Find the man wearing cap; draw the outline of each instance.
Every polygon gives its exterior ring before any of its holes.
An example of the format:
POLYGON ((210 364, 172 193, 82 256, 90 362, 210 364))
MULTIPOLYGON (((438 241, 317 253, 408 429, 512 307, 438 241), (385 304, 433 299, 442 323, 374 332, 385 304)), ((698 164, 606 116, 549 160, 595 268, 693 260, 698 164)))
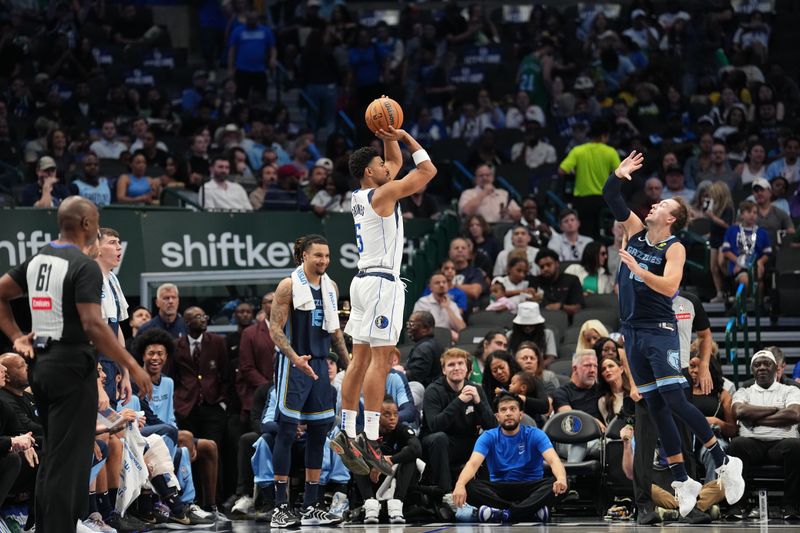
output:
POLYGON ((777 238, 778 231, 784 230, 789 234, 794 234, 795 230, 794 223, 788 214, 784 211, 775 207, 772 203, 772 192, 770 182, 763 178, 755 178, 752 183, 753 198, 757 206, 757 213, 756 224, 767 231, 770 239, 770 243, 777 246, 779 242, 777 238))
POLYGON ((623 35, 628 37, 640 48, 645 51, 658 48, 658 33, 656 29, 650 25, 645 11, 641 9, 634 9, 631 15, 633 26, 623 31, 623 35))
MULTIPOLYGON (((800 383, 794 379, 794 376, 800 376, 800 365, 796 365, 792 379, 784 375, 787 365, 783 351, 777 346, 774 345, 765 347, 764 349, 772 353, 776 361, 776 381, 779 383, 800 388, 800 383)), ((755 382, 755 378, 752 378, 740 383, 740 388, 746 388, 752 386, 755 382)))
POLYGON ((20 206, 31 206, 39 208, 53 208, 58 206, 62 200, 70 195, 68 189, 58 181, 56 174, 56 163, 52 157, 44 156, 39 159, 37 166, 37 182, 28 185, 22 190, 20 206))
MULTIPOLYGON (((784 470, 782 515, 785 520, 800 521, 800 460, 800 439, 798 435, 798 424, 800 420, 800 391, 795 387, 784 385, 776 381, 776 358, 772 352, 763 349, 751 357, 751 370, 755 378, 755 385, 737 390, 733 396, 732 407, 739 426, 739 435, 731 441, 727 454, 741 458, 743 463, 743 476, 747 487, 752 481, 752 467, 768 464, 783 466, 784 470)), ((728 514, 733 517, 743 518, 747 513, 744 497, 728 514)))
POLYGON ((223 155, 218 155, 212 158, 212 164, 210 169, 211 180, 203 185, 201 192, 201 200, 203 207, 207 209, 253 211, 247 194, 243 187, 237 183, 228 180, 230 169, 229 161, 223 155))
POLYGON ((511 151, 511 158, 514 163, 523 163, 530 168, 534 169, 544 164, 551 164, 556 162, 556 155, 555 148, 550 144, 541 139, 541 124, 535 120, 526 120, 525 127, 524 141, 513 145, 511 151))
POLYGON ((695 195, 695 190, 687 188, 686 185, 683 171, 678 164, 668 166, 665 172, 665 177, 666 187, 662 190, 661 199, 670 199, 676 196, 681 196, 687 203, 691 203, 695 195))

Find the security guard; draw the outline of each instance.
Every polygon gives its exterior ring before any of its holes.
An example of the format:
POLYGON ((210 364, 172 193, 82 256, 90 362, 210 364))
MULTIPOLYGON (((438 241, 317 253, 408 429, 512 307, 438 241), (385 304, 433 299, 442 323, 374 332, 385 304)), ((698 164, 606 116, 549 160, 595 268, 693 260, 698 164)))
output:
POLYGON ((86 254, 97 244, 99 216, 96 205, 83 198, 74 195, 61 203, 58 210, 59 239, 43 247, 38 253, 0 278, 0 328, 13 342, 14 350, 32 362, 32 388, 44 429, 45 442, 37 480, 36 510, 36 530, 49 533, 75 533, 77 520, 86 515, 88 501, 86 497, 93 449, 98 402, 96 348, 128 369, 142 394, 151 395, 152 385, 146 373, 121 346, 101 316, 101 289, 103 282, 100 267, 86 254), (24 335, 13 318, 9 301, 27 293, 32 317, 32 332, 24 335))

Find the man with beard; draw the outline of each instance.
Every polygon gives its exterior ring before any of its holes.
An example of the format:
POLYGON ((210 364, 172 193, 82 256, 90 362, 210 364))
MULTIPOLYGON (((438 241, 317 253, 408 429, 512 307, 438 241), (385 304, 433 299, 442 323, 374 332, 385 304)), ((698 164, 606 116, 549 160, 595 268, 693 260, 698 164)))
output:
POLYGON ((460 507, 468 502, 479 509, 478 514, 481 522, 516 522, 529 521, 546 522, 549 517, 549 506, 555 504, 567 490, 566 471, 546 434, 534 426, 521 426, 522 403, 518 396, 503 391, 495 400, 496 418, 500 426, 483 432, 476 442, 472 455, 460 474, 453 493, 453 503, 460 507), (490 481, 472 478, 486 459, 490 481), (543 461, 548 463, 556 478, 543 476, 543 461))
POLYGON ((293 256, 298 266, 291 276, 283 279, 277 287, 270 315, 270 333, 277 350, 276 371, 277 411, 275 417, 278 427, 272 452, 275 484, 275 509, 271 518, 270 528, 284 528, 302 525, 332 525, 341 522, 341 518, 324 511, 320 499, 320 480, 326 436, 335 418, 335 397, 330 381, 317 377, 329 375, 327 358, 332 346, 339 358, 349 357, 338 319, 338 288, 326 273, 330 260, 329 243, 320 235, 309 235, 296 240, 293 256), (295 515, 288 501, 288 485, 291 466, 292 445, 296 439, 299 424, 306 424, 305 471, 305 488, 301 517, 295 515))

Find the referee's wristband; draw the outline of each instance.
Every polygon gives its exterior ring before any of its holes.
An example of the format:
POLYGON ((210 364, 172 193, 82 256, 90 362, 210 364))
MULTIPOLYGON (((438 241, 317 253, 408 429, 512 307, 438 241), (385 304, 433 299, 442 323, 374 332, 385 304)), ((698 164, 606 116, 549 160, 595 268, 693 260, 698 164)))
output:
POLYGON ((422 149, 415 151, 412 155, 413 160, 416 166, 418 166, 422 163, 431 159, 426 150, 422 149))

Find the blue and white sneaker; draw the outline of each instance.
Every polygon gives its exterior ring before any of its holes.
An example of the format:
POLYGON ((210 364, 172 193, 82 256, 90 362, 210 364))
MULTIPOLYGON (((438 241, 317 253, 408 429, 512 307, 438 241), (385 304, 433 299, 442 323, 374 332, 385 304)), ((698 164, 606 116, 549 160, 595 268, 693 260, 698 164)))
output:
POLYGON ((548 506, 543 506, 536 512, 536 516, 539 522, 544 523, 548 523, 550 519, 550 512, 548 506))
POLYGON ((478 513, 479 521, 483 523, 501 523, 510 521, 510 514, 508 509, 499 509, 484 505, 479 508, 478 513))

